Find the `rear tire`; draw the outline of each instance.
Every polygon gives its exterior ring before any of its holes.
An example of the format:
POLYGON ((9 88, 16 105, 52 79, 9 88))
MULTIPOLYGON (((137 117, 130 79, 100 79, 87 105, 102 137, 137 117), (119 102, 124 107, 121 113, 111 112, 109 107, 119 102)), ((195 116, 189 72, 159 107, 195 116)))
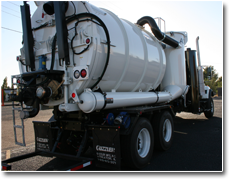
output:
POLYGON ((171 147, 173 139, 174 126, 173 119, 172 115, 168 111, 164 111, 154 116, 153 121, 153 126, 155 137, 155 146, 158 150, 162 151, 166 151, 167 150, 171 147))
POLYGON ((127 136, 123 136, 122 141, 122 158, 125 164, 132 168, 139 169, 140 169, 146 166, 150 161, 153 153, 154 139, 153 129, 149 121, 145 118, 140 118, 134 127, 134 128, 131 134, 127 136))
POLYGON ((214 113, 214 102, 212 98, 210 98, 208 102, 210 104, 208 104, 210 108, 210 111, 205 111, 204 113, 206 118, 210 118, 213 117, 214 113))

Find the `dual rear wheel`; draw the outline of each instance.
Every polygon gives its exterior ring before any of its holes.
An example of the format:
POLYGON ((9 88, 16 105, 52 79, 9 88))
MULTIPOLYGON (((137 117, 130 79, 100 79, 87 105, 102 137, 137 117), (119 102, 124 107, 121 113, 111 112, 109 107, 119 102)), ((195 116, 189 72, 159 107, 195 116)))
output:
POLYGON ((163 111, 154 117, 153 119, 152 126, 149 120, 143 117, 139 118, 138 121, 134 127, 131 134, 127 135, 128 136, 123 136, 122 141, 122 158, 124 162, 127 165, 133 168, 135 168, 139 169, 145 167, 150 161, 152 157, 153 153, 154 146, 159 149, 164 150, 168 150, 170 147, 172 143, 173 135, 173 119, 171 115, 168 111, 163 111))

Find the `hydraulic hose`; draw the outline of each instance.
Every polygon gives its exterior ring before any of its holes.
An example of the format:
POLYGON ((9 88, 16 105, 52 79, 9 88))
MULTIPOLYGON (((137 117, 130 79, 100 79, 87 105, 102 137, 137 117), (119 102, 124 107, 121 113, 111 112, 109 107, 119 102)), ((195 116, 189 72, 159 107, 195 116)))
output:
POLYGON ((91 89, 92 89, 100 82, 103 77, 105 73, 109 62, 110 52, 110 38, 109 33, 107 28, 101 19, 95 15, 90 13, 83 13, 75 15, 74 15, 67 19, 67 24, 75 20, 79 20, 80 18, 89 17, 96 20, 97 22, 92 21, 97 24, 98 21, 99 24, 104 30, 107 40, 107 56, 104 68, 100 76, 96 82, 92 85, 91 89))
POLYGON ((51 64, 50 70, 53 70, 55 59, 56 43, 57 35, 56 33, 53 39, 52 46, 52 51, 51 64))
POLYGON ((168 36, 160 30, 155 21, 152 17, 148 16, 143 16, 145 17, 140 18, 137 22, 138 25, 142 26, 148 23, 150 27, 152 32, 158 40, 162 42, 175 48, 177 48, 179 46, 179 42, 178 42, 172 38, 168 36))
MULTIPOLYGON (((107 47, 108 45, 107 52, 107 56, 104 68, 100 76, 96 82, 92 85, 91 89, 92 89, 100 82, 103 77, 105 73, 109 62, 110 52, 110 38, 109 33, 107 28, 101 19, 95 15, 90 13, 81 13, 79 14, 70 16, 66 21, 66 24, 68 24, 73 21, 75 20, 79 20, 80 18, 89 17, 92 19, 94 19, 98 22, 92 21, 95 23, 99 25, 103 28, 106 35, 107 41, 107 47)), ((55 34, 52 45, 52 57, 50 70, 53 70, 55 59, 55 53, 56 41, 57 35, 55 34)))

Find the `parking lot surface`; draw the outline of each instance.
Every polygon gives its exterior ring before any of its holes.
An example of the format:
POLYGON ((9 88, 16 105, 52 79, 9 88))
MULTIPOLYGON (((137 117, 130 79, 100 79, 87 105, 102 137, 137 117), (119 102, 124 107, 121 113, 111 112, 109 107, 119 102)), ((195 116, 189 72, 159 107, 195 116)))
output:
MULTIPOLYGON (((223 134, 222 127, 222 98, 218 97, 214 97, 215 109, 214 117, 207 119, 204 114, 198 115, 187 113, 179 113, 174 120, 174 138, 172 147, 167 152, 160 152, 155 150, 152 158, 149 164, 140 171, 223 171, 222 153, 223 143, 222 138, 223 134)), ((27 147, 21 147, 14 144, 14 139, 11 107, 5 105, 2 109, 2 119, 1 124, 2 133, 1 142, 2 160, 34 151, 35 147, 34 142, 34 136, 32 120, 37 121, 47 121, 52 115, 52 110, 41 111, 34 119, 25 119, 25 138, 27 147)), ((70 161, 57 158, 52 158, 37 156, 32 158, 16 162, 12 164, 12 171, 53 171, 58 170, 63 166, 70 164, 70 161)), ((106 169, 97 168, 93 165, 82 169, 84 171, 106 171, 106 169)), ((126 171, 132 171, 132 169, 122 166, 121 170, 126 171)), ((19 114, 17 114, 17 122, 20 123, 19 114)), ((17 137, 20 138, 21 134, 17 137)))

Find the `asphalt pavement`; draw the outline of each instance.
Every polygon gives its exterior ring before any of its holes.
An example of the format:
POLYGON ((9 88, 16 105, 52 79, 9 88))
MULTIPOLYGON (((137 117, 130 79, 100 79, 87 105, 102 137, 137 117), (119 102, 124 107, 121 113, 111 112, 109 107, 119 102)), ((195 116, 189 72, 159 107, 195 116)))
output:
MULTIPOLYGON (((140 171, 223 171, 222 152, 223 144, 222 138, 223 134, 222 127, 222 98, 218 97, 214 97, 215 111, 213 118, 208 119, 203 115, 205 114, 197 115, 182 112, 177 114, 174 120, 174 138, 172 147, 167 152, 160 152, 155 150, 152 158, 149 164, 140 171)), ((59 170, 65 166, 70 165, 71 161, 57 158, 52 158, 38 156, 12 163, 12 171, 52 171, 59 170)), ((3 145, 5 142, 3 137, 4 129, 4 125, 8 124, 9 120, 4 119, 5 109, 4 111, 2 106, 2 161, 7 158, 29 153, 34 151, 34 142, 27 143, 27 147, 20 147, 5 145, 3 145)), ((108 171, 105 169, 98 168, 92 165, 80 170, 85 171, 108 171)), ((39 120, 46 119, 50 115, 47 110, 44 114, 45 117, 40 117, 39 120)), ((122 166, 121 171, 132 171, 132 169, 122 166)), ((27 133, 29 139, 34 138, 33 134, 27 133)), ((9 134, 13 136, 13 133, 9 134)))

